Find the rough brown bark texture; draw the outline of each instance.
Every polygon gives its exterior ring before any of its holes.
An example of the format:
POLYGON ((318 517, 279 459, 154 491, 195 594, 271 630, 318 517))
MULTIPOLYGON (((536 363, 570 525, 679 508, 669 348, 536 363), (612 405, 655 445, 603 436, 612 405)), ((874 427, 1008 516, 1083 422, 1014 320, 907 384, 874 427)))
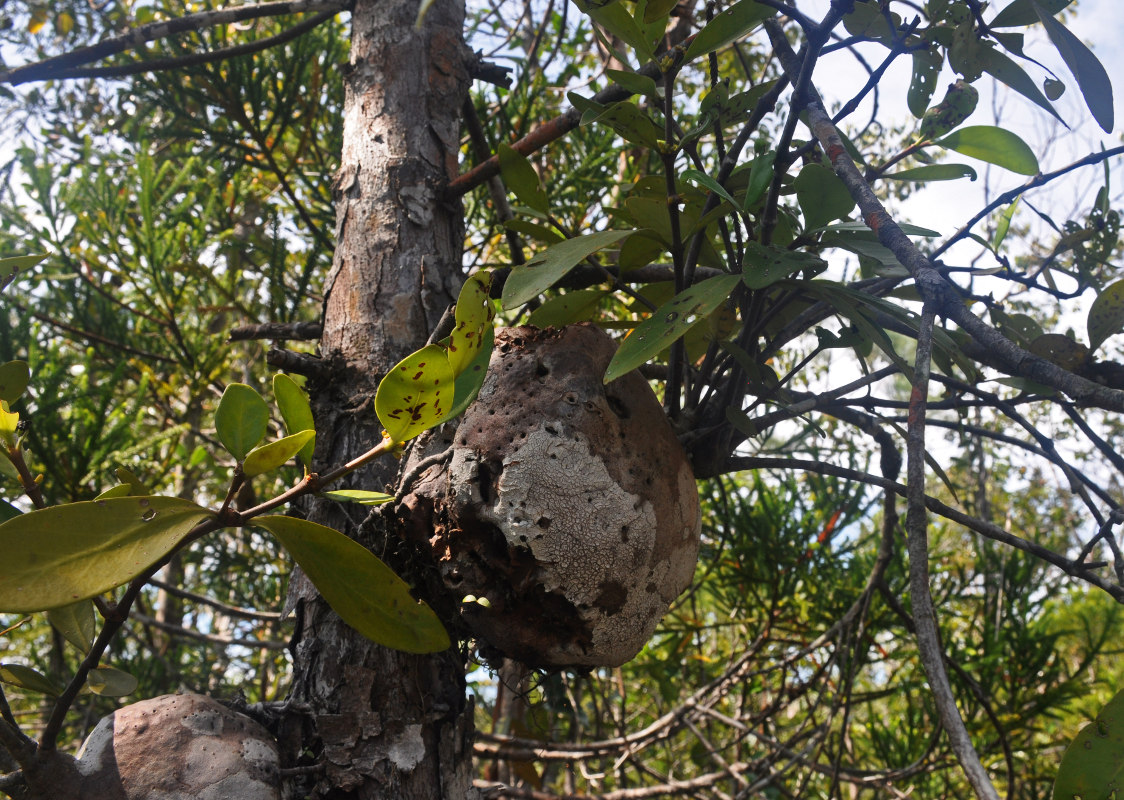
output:
MULTIPOLYGON (((324 307, 321 354, 334 365, 330 379, 310 387, 318 424, 317 459, 321 465, 344 463, 372 447, 381 438, 372 403, 379 380, 393 364, 423 344, 442 311, 452 302, 462 281, 463 220, 460 207, 441 200, 443 189, 458 167, 459 112, 468 86, 463 0, 436 0, 419 31, 414 29, 418 0, 358 0, 352 13, 352 51, 345 75, 347 90, 341 168, 336 180, 337 246, 324 307)), ((378 647, 346 627, 299 574, 289 592, 300 626, 294 650, 293 700, 308 709, 295 733, 281 744, 290 759, 303 752, 300 763, 320 762, 325 769, 292 787, 292 796, 417 799, 471 797, 471 709, 465 700, 464 661, 456 649, 431 656, 410 655, 378 647)), ((375 551, 412 584, 424 578, 418 558, 383 521, 364 507, 317 503, 309 511, 309 518, 347 533, 375 551)), ((390 458, 352 476, 348 485, 381 491, 392 483, 398 464, 390 458)))

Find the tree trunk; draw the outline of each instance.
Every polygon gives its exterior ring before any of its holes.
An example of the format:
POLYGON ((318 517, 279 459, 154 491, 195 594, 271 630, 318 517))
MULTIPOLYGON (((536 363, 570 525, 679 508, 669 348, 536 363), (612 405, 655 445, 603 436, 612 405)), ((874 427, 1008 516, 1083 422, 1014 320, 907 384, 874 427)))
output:
MULTIPOLYGON (((436 0, 419 31, 414 28, 419 0, 358 0, 352 13, 352 49, 347 67, 342 160, 334 188, 337 202, 337 245, 324 306, 321 354, 333 367, 330 378, 310 387, 318 426, 317 458, 320 466, 340 464, 368 450, 381 439, 372 403, 379 380, 398 360, 423 345, 439 316, 454 299, 462 281, 463 216, 459 205, 443 201, 442 189, 458 168, 459 114, 467 89, 468 52, 463 43, 464 0, 436 0)), ((298 797, 430 799, 470 797, 472 715, 465 697, 464 662, 458 648, 430 656, 411 655, 376 646, 343 624, 298 572, 290 589, 289 606, 296 606, 298 626, 294 656, 292 700, 308 709, 298 732, 282 746, 325 768, 296 789, 298 797)), ((309 518, 342 531, 370 547, 412 585, 420 584, 424 561, 380 516, 361 506, 345 506, 316 501, 309 509, 309 518)), ((352 476, 348 485, 381 491, 392 485, 398 462, 386 459, 352 476)))

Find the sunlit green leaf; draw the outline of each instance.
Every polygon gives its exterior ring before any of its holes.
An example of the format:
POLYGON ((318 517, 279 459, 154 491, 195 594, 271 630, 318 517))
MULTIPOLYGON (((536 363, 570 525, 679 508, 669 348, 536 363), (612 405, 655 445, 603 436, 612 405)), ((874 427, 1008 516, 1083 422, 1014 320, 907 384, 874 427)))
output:
POLYGON ((1023 175, 1036 175, 1039 168, 1035 154, 1025 142, 1015 134, 1005 129, 993 126, 971 126, 954 132, 935 143, 942 147, 956 151, 964 155, 982 160, 1023 175))
POLYGON ((408 585, 385 564, 362 546, 337 531, 306 520, 281 516, 268 516, 255 519, 254 524, 271 532, 300 566, 336 613, 359 633, 384 646, 415 653, 437 652, 449 648, 450 640, 441 622, 426 604, 413 599, 408 585))
POLYGON ((632 93, 654 99, 659 99, 662 93, 654 80, 648 76, 638 73, 612 69, 607 69, 606 74, 613 82, 632 93))
POLYGON ((489 295, 492 277, 491 272, 477 272, 468 278, 460 291, 455 310, 455 326, 450 336, 448 347, 448 360, 455 376, 459 376, 463 371, 477 356, 483 346, 485 333, 491 326, 495 313, 494 307, 489 295))
POLYGON ((665 132, 653 122, 646 112, 634 102, 626 100, 610 104, 595 118, 595 122, 607 125, 628 142, 653 149, 658 148, 665 132))
POLYGON ((17 360, 8 362, 0 366, 0 399, 10 404, 16 401, 26 389, 30 379, 30 369, 26 361, 17 360))
POLYGON ((90 691, 100 696, 113 697, 120 697, 127 696, 135 692, 138 686, 138 681, 136 677, 124 671, 108 666, 100 666, 90 671, 88 675, 86 684, 90 691))
POLYGON ((635 232, 631 230, 610 230, 569 239, 540 252, 525 264, 513 268, 505 283, 502 294, 502 304, 505 309, 512 309, 529 301, 548 289, 594 252, 617 242, 635 232))
POLYGON ((304 430, 255 448, 246 455, 243 464, 243 474, 247 477, 251 477, 271 471, 280 467, 294 457, 308 445, 314 443, 315 431, 311 430, 304 430))
POLYGON ((95 617, 93 603, 89 600, 83 600, 76 603, 48 610, 47 617, 51 625, 68 641, 84 654, 88 651, 93 641, 96 630, 95 617))
MULTIPOLYGON (((290 435, 307 430, 315 430, 314 419, 308 399, 304 391, 292 377, 282 373, 276 373, 273 378, 273 391, 275 400, 287 431, 290 435)), ((311 466, 315 440, 310 438, 297 454, 306 468, 311 466)))
POLYGON ((996 227, 995 235, 991 246, 993 250, 998 251, 1006 237, 1012 220, 1018 206, 1020 198, 1016 198, 1004 211, 1001 215, 996 227))
POLYGON ((56 696, 61 693, 51 680, 39 672, 27 666, 15 664, 6 663, 0 665, 0 682, 5 683, 35 692, 56 696))
POLYGON ((654 58, 654 50, 637 21, 628 11, 623 2, 615 0, 605 3, 597 1, 591 2, 581 0, 575 3, 581 11, 589 16, 606 30, 634 49, 645 61, 654 58))
POLYGON ((131 495, 136 496, 152 495, 152 492, 140 478, 130 470, 124 467, 117 467, 114 471, 115 475, 120 482, 129 485, 131 495))
POLYGON ((1091 305, 1087 319, 1087 328, 1091 351, 1097 350, 1103 342, 1113 335, 1124 331, 1124 281, 1117 281, 1101 291, 1091 305))
POLYGON ((20 256, 0 259, 0 290, 5 287, 18 277, 19 273, 28 270, 47 258, 46 254, 20 256))
POLYGON ((0 524, 0 552, 4 552, 4 567, 0 572, 0 610, 7 612, 28 612, 60 607, 100 594, 130 580, 171 552, 198 523, 212 516, 209 511, 189 501, 170 497, 126 497, 56 506, 30 512, 0 524))
POLYGON ((215 416, 216 433, 219 440, 228 451, 239 461, 264 438, 268 427, 269 410, 265 401, 257 391, 244 384, 235 383, 227 386, 220 400, 215 416))
POLYGON ((776 13, 775 9, 750 0, 741 1, 712 18, 697 35, 687 50, 685 57, 686 62, 720 49, 740 39, 776 13))
POLYGON ((1119 796, 1120 787, 1124 778, 1124 691, 1116 694, 1104 707, 1093 721, 1085 725, 1066 749, 1061 762, 1053 792, 1053 800, 1113 800, 1119 796))
POLYGON ((532 313, 528 319, 528 324, 541 328, 552 327, 561 327, 576 322, 591 319, 595 313, 601 301, 607 294, 606 290, 594 289, 584 289, 572 291, 550 298, 532 313))
POLYGON ((376 393, 375 405, 376 413, 388 436, 395 442, 405 442, 437 424, 445 418, 454 401, 454 375, 444 348, 437 345, 428 345, 399 362, 381 381, 376 393))
POLYGON ((710 278, 687 289, 662 306, 632 331, 625 339, 611 361, 606 371, 604 382, 608 383, 638 367, 657 355, 718 308, 728 297, 740 280, 742 276, 728 275, 710 278))
POLYGON ((335 500, 345 502, 353 502, 365 505, 380 505, 394 500, 394 495, 364 490, 356 490, 346 489, 321 492, 322 496, 335 500))
POLYGON ((452 406, 447 412, 443 420, 454 419, 460 415, 475 399, 482 385, 485 378, 493 349, 495 336, 493 327, 489 325, 484 330, 482 347, 478 351, 471 363, 456 376, 454 386, 454 401, 452 406))

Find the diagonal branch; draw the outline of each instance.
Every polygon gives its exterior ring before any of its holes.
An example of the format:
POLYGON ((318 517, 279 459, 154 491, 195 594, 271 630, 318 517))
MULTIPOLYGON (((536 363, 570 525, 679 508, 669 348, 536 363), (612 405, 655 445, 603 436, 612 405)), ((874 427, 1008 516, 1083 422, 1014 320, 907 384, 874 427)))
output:
POLYGON ((0 84, 17 85, 29 82, 52 79, 69 70, 98 61, 110 56, 136 49, 145 43, 207 28, 254 19, 300 13, 307 11, 339 11, 350 5, 350 0, 277 0, 273 2, 216 9, 151 23, 129 30, 119 36, 45 60, 15 68, 0 74, 0 84))

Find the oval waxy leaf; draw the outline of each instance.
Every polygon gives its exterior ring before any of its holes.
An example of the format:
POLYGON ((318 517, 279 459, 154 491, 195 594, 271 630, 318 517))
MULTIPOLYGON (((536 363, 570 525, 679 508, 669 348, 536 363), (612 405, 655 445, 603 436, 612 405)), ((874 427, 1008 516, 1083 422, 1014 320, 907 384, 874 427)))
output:
MULTIPOLYGON (((308 399, 300 385, 291 377, 281 372, 273 376, 273 387, 274 397, 288 433, 293 434, 308 430, 315 430, 314 419, 308 399)), ((311 467, 315 439, 311 439, 297 454, 306 467, 311 467)))
POLYGON ((1039 168, 1036 156, 1027 144, 1015 134, 1007 130, 993 126, 970 126, 953 132, 935 143, 941 147, 953 150, 967 156, 985 161, 1023 175, 1036 175, 1039 168))
POLYGON ((688 48, 684 58, 685 63, 731 44, 751 31, 764 21, 776 14, 776 10, 751 0, 742 0, 737 4, 717 15, 700 30, 688 48))
POLYGON ((484 381, 494 345, 494 330, 490 324, 484 329, 482 346, 473 360, 455 379, 454 401, 452 406, 446 413, 442 420, 452 419, 460 415, 475 399, 484 381))
POLYGON ((536 255, 525 264, 513 268, 504 285, 502 296, 502 304, 505 309, 512 309, 529 301, 548 289, 594 252, 617 242, 633 233, 633 230, 612 230, 580 236, 549 247, 536 255))
POLYGON ((478 272, 468 278, 459 294, 455 310, 455 325, 447 347, 448 360, 455 376, 459 376, 476 357, 484 346, 485 333, 490 327, 496 312, 489 295, 492 277, 491 272, 478 272))
POLYGON ((955 180, 968 177, 973 181, 977 179, 977 172, 971 167, 966 165, 950 163, 928 165, 902 170, 892 173, 885 173, 880 176, 885 179, 920 182, 934 181, 955 180))
POLYGON ((15 664, 0 664, 0 682, 16 686, 31 691, 47 694, 53 696, 59 696, 60 690, 46 676, 36 670, 26 666, 15 664))
POLYGON ((916 118, 922 118, 935 91, 938 79, 944 59, 943 53, 936 47, 916 51, 912 54, 913 68, 911 82, 907 96, 907 104, 910 111, 916 118))
POLYGON ((1108 285, 1094 300, 1090 308, 1087 319, 1087 329, 1090 342, 1090 350, 1096 351, 1110 336, 1124 331, 1124 280, 1108 285))
POLYGON ((264 438, 268 427, 269 410, 265 401, 257 391, 245 384, 235 383, 227 386, 220 400, 215 416, 216 433, 223 446, 239 461, 264 438))
POLYGON ((388 647, 414 653, 438 652, 450 647, 450 639, 441 622, 430 608, 410 595, 409 586, 385 564, 364 547, 335 530, 306 520, 280 516, 266 516, 255 519, 254 524, 271 532, 292 556, 336 613, 350 626, 371 640, 388 647))
POLYGON ((549 213, 549 204, 546 191, 536 171, 526 157, 506 144, 500 144, 498 151, 498 158, 504 183, 515 195, 520 203, 544 214, 549 213))
POLYGON ((829 168, 817 163, 809 163, 803 167, 794 181, 798 202, 805 219, 805 229, 810 230, 817 229, 836 219, 844 218, 855 207, 855 203, 842 180, 829 168))
POLYGON ((628 335, 612 358, 604 376, 604 382, 608 383, 638 367, 657 355, 686 333, 696 324, 705 319, 725 301, 742 278, 737 275, 726 275, 707 279, 685 290, 662 306, 647 319, 642 322, 628 335))
POLYGON ((381 381, 376 392, 375 407, 377 415, 387 434, 394 442, 405 442, 442 421, 453 406, 455 377, 445 350, 438 345, 428 345, 399 362, 381 381))
POLYGON ((30 379, 30 370, 26 361, 16 360, 0 365, 0 399, 8 403, 13 403, 21 396, 26 389, 30 379))
POLYGON ((199 522, 214 516, 207 510, 189 501, 176 498, 155 496, 115 498, 56 506, 23 514, 0 525, 0 552, 4 552, 4 566, 0 573, 0 611, 24 613, 61 607, 98 595, 132 579, 173 550, 199 522))
POLYGON ((808 269, 815 273, 823 272, 828 266, 825 260, 814 254, 798 251, 792 251, 774 246, 767 246, 754 242, 748 242, 746 250, 743 280, 749 289, 763 289, 801 270, 808 269))
POLYGON ((314 443, 315 431, 311 430, 304 430, 299 432, 256 448, 247 454, 243 462, 243 474, 247 477, 251 477, 271 471, 280 467, 303 450, 306 446, 314 443))
POLYGON ((92 602, 88 600, 83 600, 76 603, 48 610, 47 617, 51 625, 68 641, 84 653, 88 652, 95 636, 95 621, 94 608, 92 602))
POLYGON ((1093 721, 1084 726, 1067 748, 1063 756, 1054 787, 1053 800, 1109 800, 1117 796, 1124 774, 1124 691, 1114 696, 1093 721))
POLYGON ((86 685, 92 693, 102 696, 111 697, 122 697, 132 694, 138 688, 138 681, 136 677, 124 671, 108 666, 100 666, 90 671, 87 677, 86 685))

